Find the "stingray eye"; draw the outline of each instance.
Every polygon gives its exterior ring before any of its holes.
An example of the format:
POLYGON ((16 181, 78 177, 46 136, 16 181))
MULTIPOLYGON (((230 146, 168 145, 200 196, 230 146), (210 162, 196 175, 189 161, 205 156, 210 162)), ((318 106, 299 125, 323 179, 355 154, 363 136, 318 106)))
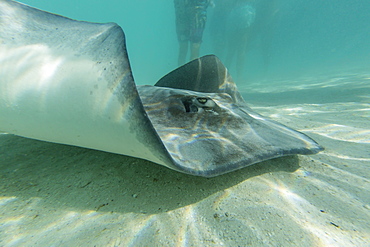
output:
POLYGON ((206 98, 197 98, 197 101, 202 104, 203 104, 207 103, 208 99, 206 98))
POLYGON ((197 106, 205 109, 214 108, 216 105, 214 101, 212 99, 203 97, 199 97, 194 99, 193 100, 193 104, 197 105, 197 106))
POLYGON ((185 111, 187 112, 196 113, 196 112, 200 113, 204 111, 213 111, 213 109, 216 105, 214 101, 211 99, 203 97, 199 97, 195 98, 196 97, 192 98, 187 98, 182 101, 183 105, 184 103, 185 111))

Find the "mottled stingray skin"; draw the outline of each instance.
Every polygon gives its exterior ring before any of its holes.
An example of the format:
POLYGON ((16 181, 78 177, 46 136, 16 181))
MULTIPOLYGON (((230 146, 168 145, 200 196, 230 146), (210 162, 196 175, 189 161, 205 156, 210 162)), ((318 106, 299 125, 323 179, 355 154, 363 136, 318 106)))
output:
POLYGON ((89 148, 146 159, 184 173, 208 177, 216 176, 269 159, 286 155, 303 154, 314 154, 324 149, 313 140, 303 134, 253 112, 244 101, 227 71, 218 58, 212 55, 197 59, 173 71, 164 77, 154 86, 135 86, 126 50, 124 33, 118 25, 113 23, 102 24, 77 21, 49 13, 9 0, 0 0, 0 130, 8 133, 35 139, 89 148))

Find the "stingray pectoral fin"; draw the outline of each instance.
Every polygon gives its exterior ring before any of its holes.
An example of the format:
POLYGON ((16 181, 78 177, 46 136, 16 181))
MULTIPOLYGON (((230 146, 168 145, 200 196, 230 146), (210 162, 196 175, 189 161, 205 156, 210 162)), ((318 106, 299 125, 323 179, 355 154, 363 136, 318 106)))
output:
POLYGON ((76 21, 46 12, 9 0, 0 0, 0 130, 5 132, 35 139, 95 149, 147 159, 160 164, 171 164, 170 157, 146 115, 136 89, 126 51, 124 33, 117 24, 101 24, 76 21))
POLYGON ((295 154, 313 154, 322 150, 321 146, 304 134, 257 114, 247 106, 237 89, 226 69, 215 56, 207 56, 191 62, 173 71, 161 79, 156 85, 158 87, 139 87, 139 93, 149 117, 176 165, 176 169, 191 174, 209 177, 215 176, 257 163, 268 159, 295 154))

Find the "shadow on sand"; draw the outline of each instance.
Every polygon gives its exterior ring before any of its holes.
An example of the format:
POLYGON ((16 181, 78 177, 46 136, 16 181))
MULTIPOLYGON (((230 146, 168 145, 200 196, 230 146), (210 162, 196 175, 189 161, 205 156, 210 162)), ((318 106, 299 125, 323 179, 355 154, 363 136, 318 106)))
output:
POLYGON ((41 198, 42 206, 70 210, 91 210, 124 213, 130 212, 154 214, 178 208, 198 202, 217 192, 228 188, 250 178, 266 173, 280 171, 293 172, 299 168, 298 156, 291 156, 265 161, 234 172, 213 178, 203 178, 183 174, 144 160, 108 153, 76 147, 38 141, 11 135, 3 134, 0 138, 0 186, 1 196, 17 198, 26 201, 32 198, 41 198))

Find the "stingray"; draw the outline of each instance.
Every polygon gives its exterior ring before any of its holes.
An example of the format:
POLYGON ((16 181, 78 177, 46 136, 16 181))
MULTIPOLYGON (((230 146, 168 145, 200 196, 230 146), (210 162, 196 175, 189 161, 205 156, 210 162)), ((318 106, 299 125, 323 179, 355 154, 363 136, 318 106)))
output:
POLYGON ((198 176, 212 177, 242 168, 265 160, 288 155, 305 154, 314 154, 324 149, 309 137, 257 113, 247 106, 226 68, 216 56, 210 55, 192 61, 178 68, 166 75, 153 86, 136 86, 133 77, 126 49, 124 31, 115 23, 102 24, 78 21, 36 9, 11 0, 0 0, 0 130, 7 133, 39 140, 88 148, 145 159, 177 171, 198 176))

